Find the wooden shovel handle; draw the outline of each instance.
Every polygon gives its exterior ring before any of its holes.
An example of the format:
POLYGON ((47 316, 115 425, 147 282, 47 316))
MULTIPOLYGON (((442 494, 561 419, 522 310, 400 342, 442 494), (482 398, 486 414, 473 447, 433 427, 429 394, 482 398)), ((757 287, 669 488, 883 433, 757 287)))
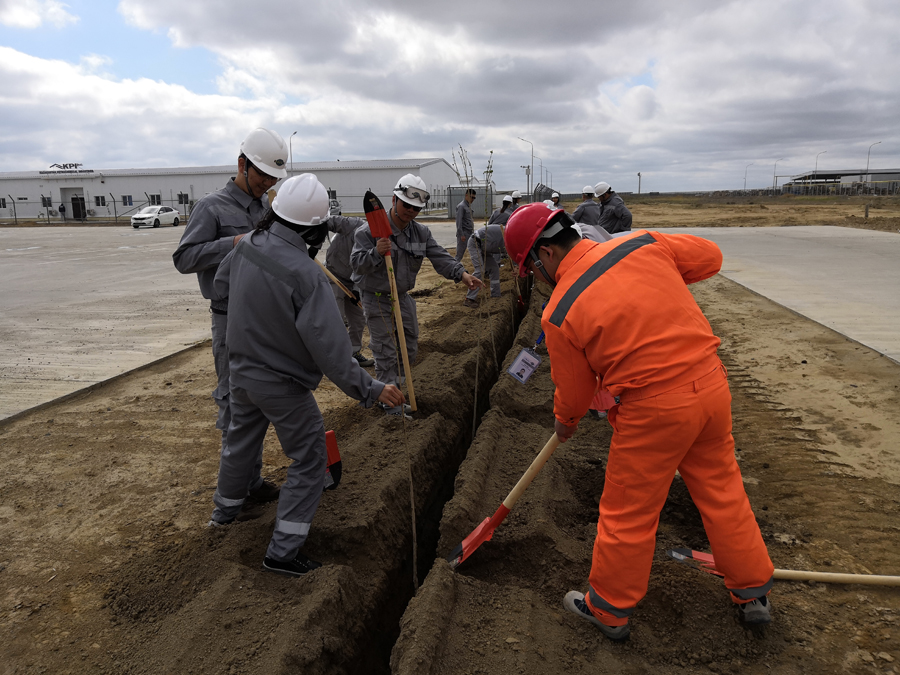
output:
POLYGON ((503 502, 503 506, 511 510, 521 495, 530 484, 561 442, 555 432, 554 433, 503 502))
POLYGON ((339 288, 361 308, 361 305, 352 292, 348 289, 319 261, 315 259, 315 261, 329 279, 331 281, 336 284, 339 288))
POLYGON ((417 411, 412 374, 410 366, 399 301, 399 295, 397 289, 392 263, 392 259, 388 254, 385 259, 393 302, 393 311, 397 325, 397 331, 409 395, 410 407, 413 412, 417 411))
POLYGON ((821 572, 794 570, 775 569, 774 574, 775 579, 802 581, 814 581, 826 583, 837 583, 889 586, 900 586, 900 576, 895 576, 821 572))

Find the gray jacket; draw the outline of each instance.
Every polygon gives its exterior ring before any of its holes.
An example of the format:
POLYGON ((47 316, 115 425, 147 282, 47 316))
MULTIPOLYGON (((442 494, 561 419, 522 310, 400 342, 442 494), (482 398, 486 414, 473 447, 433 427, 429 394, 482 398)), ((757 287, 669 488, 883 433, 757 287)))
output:
MULTIPOLYGON (((435 241, 428 227, 412 220, 402 232, 394 225, 388 212, 388 219, 391 225, 391 254, 398 292, 405 293, 414 288, 417 275, 424 259, 428 258, 438 273, 456 282, 460 281, 465 268, 435 241)), ((367 225, 356 229, 355 242, 351 255, 352 280, 361 290, 382 293, 390 293, 390 287, 384 258, 377 252, 375 239, 367 225)))
POLYGON ((233 237, 249 232, 263 217, 266 207, 261 200, 253 198, 238 187, 232 178, 225 187, 201 198, 194 206, 178 247, 173 254, 174 265, 178 271, 184 274, 196 273, 202 295, 211 301, 211 307, 222 310, 227 309, 227 297, 216 296, 213 286, 217 267, 233 247, 233 237))
POLYGON ((608 232, 612 234, 631 230, 632 220, 632 215, 625 205, 623 199, 613 192, 611 198, 604 204, 600 204, 600 216, 599 225, 608 232))
POLYGON ((505 225, 513 211, 512 206, 506 208, 506 210, 502 211, 500 209, 494 210, 489 219, 487 224, 494 224, 505 225))
POLYGON ((486 247, 486 255, 506 254, 504 243, 502 228, 498 223, 491 225, 487 225, 475 231, 472 236, 479 247, 486 247))
POLYGON ((457 205, 456 218, 456 234, 457 238, 465 237, 467 238, 472 234, 474 227, 473 217, 470 204, 464 199, 457 205))
POLYGON ((367 223, 364 219, 354 217, 330 216, 328 229, 336 234, 331 240, 326 251, 325 264, 329 271, 342 280, 350 280, 353 272, 350 262, 350 255, 353 248, 355 230, 360 226, 367 223))
POLYGON ((274 395, 299 393, 316 388, 324 374, 345 393, 370 407, 382 392, 384 384, 375 380, 353 359, 349 337, 336 304, 330 282, 313 260, 309 258, 306 244, 298 234, 279 223, 273 223, 268 231, 256 231, 243 239, 221 263, 214 279, 216 294, 228 298, 228 325, 226 339, 229 355, 231 384, 245 389, 274 395))
POLYGON ((590 201, 583 201, 576 209, 572 215, 573 219, 578 223, 583 223, 588 225, 597 226, 600 221, 600 205, 592 200, 590 201))

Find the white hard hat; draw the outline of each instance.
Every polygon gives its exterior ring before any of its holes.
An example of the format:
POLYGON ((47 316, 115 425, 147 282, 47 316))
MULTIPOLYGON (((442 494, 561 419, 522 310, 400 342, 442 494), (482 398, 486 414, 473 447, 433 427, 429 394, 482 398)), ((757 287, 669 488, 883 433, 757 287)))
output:
POLYGON ((513 197, 510 195, 504 195, 502 199, 502 202, 507 202, 511 203, 513 201, 513 197))
POLYGON ((547 199, 542 202, 552 208, 553 206, 554 208, 554 204, 552 200, 553 199, 547 199))
POLYGON ((551 196, 551 200, 553 198, 557 198, 560 196, 558 192, 553 192, 551 196))
POLYGON ((512 198, 514 199, 518 199, 522 197, 522 194, 517 190, 516 190, 512 192, 512 198))
POLYGON ((262 128, 257 128, 248 135, 241 144, 240 152, 255 166, 262 172, 274 178, 283 178, 288 175, 284 167, 288 158, 288 146, 280 135, 270 130, 262 128))
POLYGON ((595 191, 593 187, 589 185, 586 186, 582 188, 582 194, 594 194, 595 191))
POLYGON ((272 204, 273 211, 281 218, 291 223, 304 226, 312 226, 321 224, 329 219, 329 199, 327 189, 317 179, 315 175, 308 173, 304 173, 290 178, 282 184, 272 204))
POLYGON ((419 177, 412 174, 407 174, 400 178, 395 187, 393 194, 406 203, 416 207, 423 208, 431 197, 423 180, 419 177))
POLYGON ((601 196, 611 190, 611 186, 605 182, 600 182, 595 185, 593 189, 597 197, 601 196))

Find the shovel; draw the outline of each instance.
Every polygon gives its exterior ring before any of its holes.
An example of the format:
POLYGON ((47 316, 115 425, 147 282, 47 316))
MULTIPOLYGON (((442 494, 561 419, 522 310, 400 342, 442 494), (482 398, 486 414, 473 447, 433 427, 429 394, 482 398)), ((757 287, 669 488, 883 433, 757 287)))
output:
MULTIPOLYGON (((775 569, 773 575, 775 579, 800 581, 814 581, 826 583, 835 583, 891 586, 900 586, 900 576, 870 575, 862 574, 832 573, 775 569)), ((667 555, 674 559, 697 569, 719 577, 725 576, 716 569, 714 557, 710 554, 683 548, 668 550, 667 555)))
POLYGON ((560 441, 555 432, 492 517, 486 519, 471 532, 453 551, 446 559, 454 571, 464 561, 483 543, 491 539, 495 530, 503 521, 517 501, 558 446, 560 441))
MULTIPOLYGON (((399 341, 404 369, 406 375, 411 409, 414 413, 417 409, 412 377, 402 320, 398 294, 390 250, 390 248, 384 257, 390 285, 394 317, 396 322, 399 341)), ((390 238, 392 234, 391 226, 381 201, 373 192, 367 191, 364 196, 364 212, 373 238, 390 238)))

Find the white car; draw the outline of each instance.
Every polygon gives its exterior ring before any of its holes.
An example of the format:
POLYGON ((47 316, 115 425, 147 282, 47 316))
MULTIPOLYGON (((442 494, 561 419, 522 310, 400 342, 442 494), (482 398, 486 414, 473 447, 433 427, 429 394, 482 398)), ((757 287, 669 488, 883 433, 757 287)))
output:
POLYGON ((180 213, 176 210, 167 206, 147 206, 131 217, 131 223, 134 228, 138 228, 142 225, 150 225, 157 228, 161 225, 169 225, 178 226, 180 213))

